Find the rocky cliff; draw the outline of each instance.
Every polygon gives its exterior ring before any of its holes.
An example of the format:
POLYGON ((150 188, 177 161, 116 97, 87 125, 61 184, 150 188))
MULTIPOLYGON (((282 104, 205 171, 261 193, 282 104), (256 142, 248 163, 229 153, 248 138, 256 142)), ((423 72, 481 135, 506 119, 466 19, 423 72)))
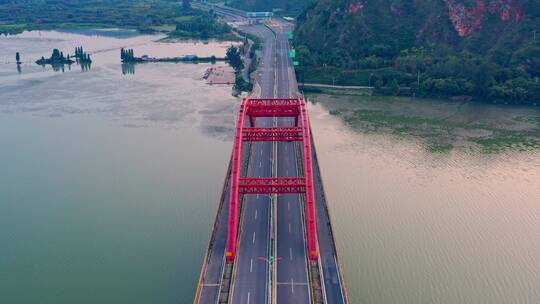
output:
POLYGON ((414 94, 443 95, 447 96, 468 95, 476 98, 518 103, 529 103, 532 98, 540 101, 538 82, 540 72, 540 0, 320 0, 310 6, 299 16, 295 39, 301 63, 308 79, 328 82, 329 78, 323 79, 313 74, 324 66, 334 82, 345 84, 376 84, 382 87, 407 88, 414 94))

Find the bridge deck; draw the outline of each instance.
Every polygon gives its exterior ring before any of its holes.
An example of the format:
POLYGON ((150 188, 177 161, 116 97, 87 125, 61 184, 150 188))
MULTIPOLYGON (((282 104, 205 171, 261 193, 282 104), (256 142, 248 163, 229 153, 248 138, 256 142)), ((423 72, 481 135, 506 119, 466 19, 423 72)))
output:
MULTIPOLYGON (((226 245, 230 171, 228 172, 210 242, 204 262, 194 303, 268 303, 273 296, 277 303, 310 303, 316 299, 324 303, 348 303, 347 299, 322 182, 314 145, 312 145, 315 202, 319 256, 316 271, 320 273, 323 294, 321 299, 312 297, 309 286, 312 268, 308 262, 306 248, 305 215, 303 211, 303 195, 295 194, 284 194, 273 197, 266 195, 246 195, 242 206, 239 233, 239 251, 235 262, 230 285, 223 283, 226 245), (275 262, 270 265, 271 255, 275 253, 275 262)), ((272 31, 260 25, 242 27, 242 30, 261 36, 264 40, 262 63, 257 81, 260 88, 260 97, 295 97, 300 96, 288 50, 289 46, 285 31, 281 30, 272 31)), ((251 157, 243 164, 247 174, 253 177, 298 177, 302 170, 302 148, 294 142, 284 142, 274 143, 264 141, 253 143, 246 153, 251 157)), ((260 125, 267 134, 250 133, 257 138, 284 136, 271 131, 274 126, 292 126, 296 124, 289 118, 261 118, 260 125)), ((289 136, 295 137, 293 128, 289 136)), ((227 11, 227 16, 231 19, 231 12, 227 11)))

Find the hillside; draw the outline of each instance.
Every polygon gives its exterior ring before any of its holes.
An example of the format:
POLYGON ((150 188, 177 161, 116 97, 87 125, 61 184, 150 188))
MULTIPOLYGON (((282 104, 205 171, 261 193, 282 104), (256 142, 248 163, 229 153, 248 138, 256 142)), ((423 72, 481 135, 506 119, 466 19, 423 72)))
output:
POLYGON ((319 0, 300 15, 295 36, 295 43, 301 66, 300 73, 308 81, 352 85, 373 85, 379 93, 428 96, 442 96, 521 104, 540 104, 540 1, 540 0, 373 0, 319 0))

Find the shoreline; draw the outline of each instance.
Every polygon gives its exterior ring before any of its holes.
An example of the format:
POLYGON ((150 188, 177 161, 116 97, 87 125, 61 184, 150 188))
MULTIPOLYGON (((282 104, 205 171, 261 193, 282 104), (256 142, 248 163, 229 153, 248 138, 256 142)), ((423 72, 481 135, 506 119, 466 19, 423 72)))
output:
POLYGON ((483 100, 475 99, 470 96, 440 96, 430 95, 420 96, 412 94, 402 94, 404 93, 392 94, 386 92, 390 89, 388 87, 378 88, 370 86, 342 85, 336 85, 320 83, 304 83, 302 91, 308 94, 323 94, 341 96, 362 96, 385 97, 408 98, 418 100, 439 100, 448 102, 492 105, 521 107, 528 108, 536 108, 540 107, 540 103, 526 104, 517 104, 509 102, 483 100))

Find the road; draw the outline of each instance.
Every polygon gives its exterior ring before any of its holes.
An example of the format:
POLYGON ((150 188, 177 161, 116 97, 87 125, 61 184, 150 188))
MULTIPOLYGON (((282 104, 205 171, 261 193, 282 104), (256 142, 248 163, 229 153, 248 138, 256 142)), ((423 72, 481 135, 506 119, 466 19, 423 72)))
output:
MULTIPOLYGON (((246 195, 242 204, 242 217, 240 223, 239 245, 235 263, 235 280, 232 287, 232 303, 242 304, 251 303, 269 303, 270 292, 270 268, 269 262, 271 248, 270 243, 272 198, 267 195, 246 195)), ((263 26, 251 26, 243 29, 262 37, 264 41, 261 74, 258 82, 261 87, 261 97, 273 97, 275 88, 275 41, 271 32, 263 26)), ((254 142, 251 147, 248 177, 272 177, 274 173, 273 167, 273 142, 254 142)), ((256 122, 258 126, 264 126, 269 127, 273 125, 274 120, 270 118, 259 118, 256 122)))
MULTIPOLYGON (((278 195, 277 206, 277 255, 279 259, 276 265, 277 274, 276 281, 276 297, 277 303, 311 303, 311 298, 308 271, 303 209, 299 194, 289 194, 287 195, 278 195)), ((285 32, 291 29, 276 30, 276 53, 278 73, 278 97, 286 98, 299 96, 291 60, 289 56, 289 44, 285 32)), ((291 177, 298 176, 297 159, 297 142, 279 142, 277 149, 277 160, 278 176, 283 177, 291 177)), ((294 119, 288 118, 280 118, 277 123, 282 126, 289 126, 294 125, 294 119)))
MULTIPOLYGON (((234 280, 231 286, 232 295, 229 302, 243 304, 248 303, 270 303, 270 297, 276 295, 275 302, 280 304, 293 303, 311 303, 305 235, 305 221, 301 196, 293 194, 275 196, 261 195, 246 195, 242 204, 239 237, 239 245, 234 266, 234 280), (277 257, 276 262, 272 265, 275 272, 271 275, 269 260, 272 253, 277 257), (271 230, 275 231, 275 248, 271 242, 271 230)), ((289 47, 286 32, 293 28, 274 29, 274 33, 263 25, 241 26, 241 30, 262 37, 263 43, 263 54, 256 82, 260 85, 260 97, 300 97, 291 59, 289 57, 289 47)), ((315 184, 315 195, 317 215, 317 229, 319 241, 320 267, 325 303, 346 303, 337 257, 318 164, 314 162, 315 184)), ((297 160, 297 147, 295 142, 255 142, 244 152, 250 155, 247 176, 256 177, 292 177, 298 175, 297 160)), ((219 212, 210 255, 209 255, 199 303, 217 303, 223 269, 226 234, 226 219, 228 204, 222 204, 223 209, 219 212)), ((294 120, 287 118, 258 118, 256 126, 292 125, 294 120)), ((224 191, 224 200, 228 200, 229 189, 227 184, 224 191)))
MULTIPOLYGON (((239 252, 236 261, 237 266, 233 291, 233 303, 267 303, 270 290, 268 262, 269 254, 273 248, 268 248, 270 239, 268 230, 272 228, 269 216, 271 205, 268 196, 261 197, 248 196, 245 202, 242 217, 239 252), (257 235, 268 235, 266 239, 257 240, 257 235)), ((277 303, 310 303, 310 296, 304 227, 304 219, 299 195, 277 195, 276 218, 276 271, 275 292, 277 303)), ((297 94, 296 87, 291 85, 291 63, 288 52, 289 48, 286 36, 283 31, 276 31, 276 36, 264 26, 252 26, 242 29, 264 37, 263 56, 260 80, 261 90, 261 97, 290 97, 297 94)), ((277 176, 297 176, 296 142, 281 142, 276 144, 276 156, 267 150, 272 148, 273 143, 253 143, 250 165, 253 171, 248 175, 258 177, 269 177, 273 175, 273 157, 277 168, 277 176), (259 159, 259 168, 256 167, 259 159)), ((258 119, 257 125, 268 126, 273 125, 274 119, 258 119)), ((293 125, 293 119, 282 118, 274 121, 280 125, 293 125)))

